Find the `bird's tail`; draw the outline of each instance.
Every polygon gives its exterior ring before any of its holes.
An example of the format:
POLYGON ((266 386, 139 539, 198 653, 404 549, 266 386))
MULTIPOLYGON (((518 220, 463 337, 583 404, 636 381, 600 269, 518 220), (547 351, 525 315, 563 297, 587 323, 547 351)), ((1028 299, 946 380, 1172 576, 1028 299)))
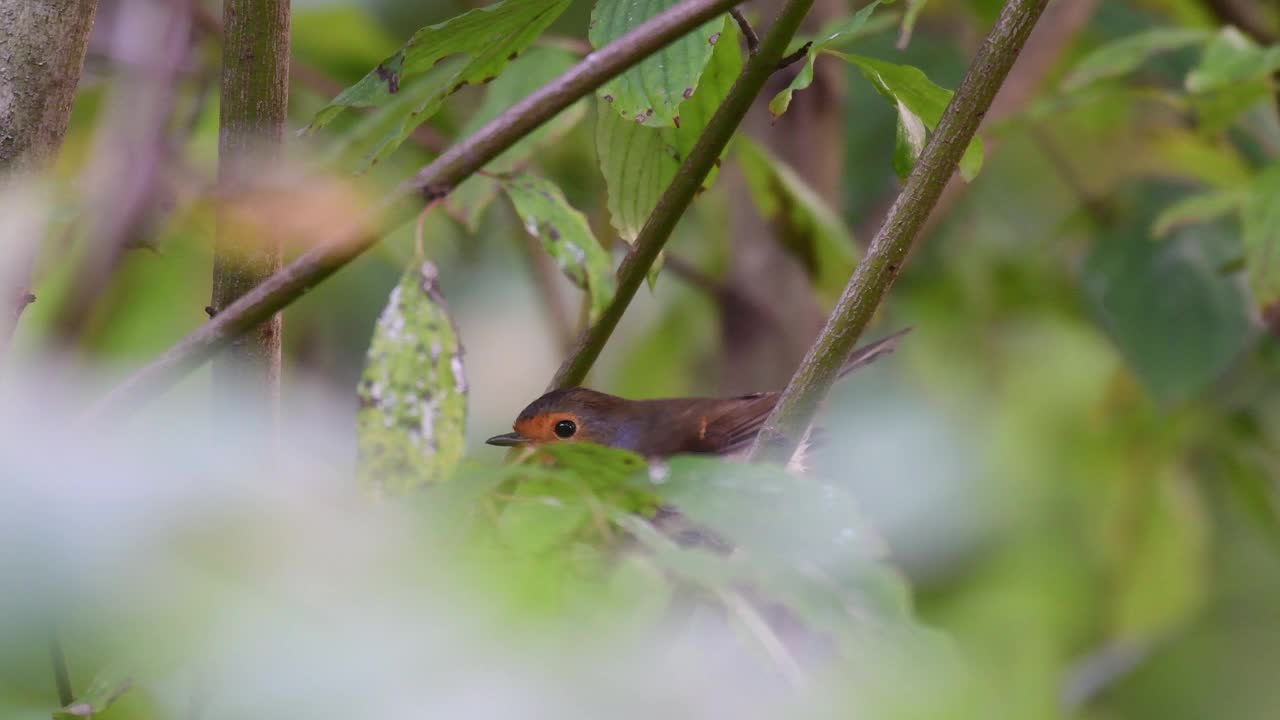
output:
POLYGON ((911 330, 909 326, 886 337, 854 350, 840 370, 840 378, 859 368, 869 364, 877 359, 894 351, 900 339, 911 330))

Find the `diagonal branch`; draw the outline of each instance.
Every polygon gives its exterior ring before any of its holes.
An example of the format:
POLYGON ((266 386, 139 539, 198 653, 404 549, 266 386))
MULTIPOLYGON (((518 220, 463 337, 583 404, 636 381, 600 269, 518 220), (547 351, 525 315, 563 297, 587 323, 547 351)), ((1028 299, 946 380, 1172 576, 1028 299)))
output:
POLYGON ((637 236, 631 253, 626 257, 618 271, 619 283, 615 295, 596 323, 581 336, 573 352, 560 367, 550 385, 551 389, 574 386, 581 383, 599 355, 672 232, 752 105, 778 64, 814 0, 788 0, 754 55, 750 56, 740 75, 677 172, 637 236))
POLYGON ((821 400, 826 395, 858 339, 898 275, 914 240, 919 234, 1031 32, 1049 0, 1008 0, 957 90, 868 251, 856 269, 820 335, 787 386, 752 447, 751 458, 784 463, 791 457, 804 435, 821 400))
MULTIPOLYGON (((515 105, 435 159, 374 209, 379 215, 418 191, 431 198, 443 195, 543 123, 611 79, 697 27, 736 5, 741 0, 686 0, 651 19, 598 51, 589 55, 571 69, 515 105)), ((371 229, 377 215, 370 214, 332 231, 315 247, 218 312, 216 316, 120 383, 111 392, 89 408, 81 419, 88 421, 128 410, 157 396, 235 339, 302 295, 376 243, 382 234, 371 229)))

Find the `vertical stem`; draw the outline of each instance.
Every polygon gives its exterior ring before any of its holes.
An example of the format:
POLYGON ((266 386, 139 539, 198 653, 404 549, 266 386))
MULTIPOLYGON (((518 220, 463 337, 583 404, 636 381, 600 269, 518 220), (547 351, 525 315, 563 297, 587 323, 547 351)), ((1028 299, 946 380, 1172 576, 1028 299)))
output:
POLYGON ((755 100, 774 71, 814 0, 788 0, 754 55, 749 58, 740 75, 662 196, 635 240, 634 248, 618 270, 619 284, 614 297, 595 325, 582 334, 572 353, 561 366, 551 382, 551 388, 570 387, 581 383, 599 355, 669 237, 755 100))
MULTIPOLYGON (((224 0, 224 35, 219 148, 219 183, 225 196, 244 191, 255 170, 261 170, 282 157, 288 95, 290 0, 224 0)), ((214 394, 261 404, 251 410, 270 427, 264 428, 274 435, 279 408, 281 359, 281 315, 277 312, 244 335, 233 340, 227 352, 213 361, 214 394)), ((282 268, 281 244, 274 237, 239 237, 225 215, 218 219, 213 275, 211 308, 217 313, 282 268)))
MULTIPOLYGON (((65 135, 96 12, 96 0, 0 0, 0 98, 5 98, 0 104, 0 174, 38 172, 51 162, 65 135)), ((35 238, 8 238, 9 246, 1 249, 0 264, 0 356, 5 352, 23 308, 31 301, 30 276, 36 248, 35 238)))
POLYGON ((790 381, 754 443, 751 454, 753 458, 785 463, 793 454, 810 423, 819 403, 826 395, 858 339, 895 280, 912 245, 929 216, 1046 5, 1049 0, 1008 0, 957 90, 868 251, 858 265, 821 334, 790 381))
POLYGON ((49 627, 49 645, 52 668, 60 707, 65 707, 71 704, 75 698, 70 676, 69 668, 55 627, 49 627))

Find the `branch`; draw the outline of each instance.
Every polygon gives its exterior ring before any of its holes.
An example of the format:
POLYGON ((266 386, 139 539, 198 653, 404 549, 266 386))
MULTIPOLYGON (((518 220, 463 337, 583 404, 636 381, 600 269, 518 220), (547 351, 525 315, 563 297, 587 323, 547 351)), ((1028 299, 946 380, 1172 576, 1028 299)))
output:
POLYGON ((624 260, 618 272, 619 282, 615 295, 597 322, 582 335, 573 353, 560 367, 550 385, 553 389, 573 386, 581 383, 599 355, 674 228, 700 189, 705 179, 778 64, 814 0, 788 0, 755 54, 750 57, 733 86, 684 161, 637 236, 632 251, 624 260))
POLYGON ((1049 0, 1008 0, 970 67, 873 242, 856 269, 820 335, 797 370, 753 444, 751 458, 786 463, 804 435, 821 400, 825 397, 861 334, 900 271, 911 245, 919 234, 1033 28, 1049 0))
POLYGON ((90 421, 129 410, 164 392, 188 372, 201 365, 231 341, 294 300, 378 242, 381 235, 367 228, 375 218, 417 191, 433 196, 446 193, 530 132, 606 82, 739 2, 735 0, 686 0, 646 22, 588 57, 548 84, 515 105, 433 161, 370 212, 320 239, 319 246, 304 254, 227 307, 219 309, 217 315, 129 377, 87 410, 80 421, 90 421))
POLYGON ((738 26, 744 37, 749 53, 755 55, 758 51, 760 40, 754 29, 743 13, 739 9, 735 8, 728 12, 738 26))

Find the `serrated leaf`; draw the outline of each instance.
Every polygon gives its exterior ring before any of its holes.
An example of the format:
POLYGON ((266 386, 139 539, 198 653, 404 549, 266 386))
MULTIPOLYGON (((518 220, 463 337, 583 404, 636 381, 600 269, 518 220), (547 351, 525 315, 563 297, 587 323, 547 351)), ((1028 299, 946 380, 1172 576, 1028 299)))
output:
POLYGON ((1082 88, 1100 79, 1117 77, 1132 72, 1145 62, 1156 55, 1205 42, 1211 35, 1210 31, 1190 28, 1156 28, 1124 37, 1094 50, 1079 61, 1067 76, 1063 84, 1065 89, 1074 90, 1082 88))
POLYGON ((816 39, 812 41, 801 68, 788 86, 773 97, 768 106, 771 114, 775 119, 785 113, 789 106, 795 92, 808 88, 812 84, 815 62, 820 53, 830 47, 857 35, 864 27, 876 8, 881 4, 880 0, 875 0, 860 10, 851 17, 827 29, 816 39))
MULTIPOLYGON (((905 108, 919 117, 930 133, 935 129, 954 93, 935 84, 919 69, 911 66, 896 64, 868 57, 828 51, 854 65, 899 112, 905 108)), ((960 174, 967 181, 972 181, 980 171, 983 163, 983 152, 981 139, 975 136, 967 148, 959 163, 960 174)), ((905 177, 905 173, 899 172, 900 177, 905 177)))
POLYGON ((851 233, 842 220, 796 172, 763 148, 743 136, 736 141, 737 157, 753 201, 762 217, 774 224, 778 236, 787 250, 800 261, 814 281, 815 287, 821 295, 833 297, 841 291, 853 270, 857 255, 856 246, 851 233))
POLYGON ((123 672, 116 668, 109 668, 99 672, 94 678, 84 692, 68 705, 53 712, 53 720, 86 720, 104 712, 107 708, 132 687, 132 680, 123 672))
POLYGON ((1188 196, 1162 210, 1153 223, 1152 232, 1155 237, 1160 238, 1167 236, 1171 231, 1188 225, 1209 222, 1238 209, 1243 205, 1247 197, 1247 193, 1237 190, 1214 190, 1188 196))
POLYGON ((503 179, 502 185, 528 233, 541 240, 543 246, 570 280, 589 294, 591 323, 595 321, 611 300, 615 290, 615 281, 609 254, 595 238, 585 217, 568 203, 561 191, 552 182, 527 174, 503 179))
POLYGON ((1264 318, 1275 318, 1280 310, 1280 164, 1274 164, 1259 174, 1254 181, 1242 213, 1243 243, 1247 272, 1248 284, 1255 302, 1262 310, 1264 318))
POLYGON ((1206 46, 1200 62, 1187 76, 1185 81, 1187 90, 1194 93, 1207 92, 1265 77, 1280 68, 1280 45, 1261 49, 1234 27, 1225 27, 1206 46))
MULTIPOLYGON (((568 69, 576 62, 575 56, 558 48, 533 48, 510 64, 507 70, 487 87, 483 103, 458 133, 459 137, 468 137, 507 109, 568 69)), ((522 138, 483 168, 489 174, 504 174, 518 171, 536 149, 555 143, 580 121, 586 110, 585 101, 579 101, 522 138)), ((483 212, 496 196, 499 188, 493 180, 477 174, 469 178, 452 191, 445 200, 445 209, 472 233, 477 231, 483 212)))
MULTIPOLYGON (((697 89, 679 108, 678 127, 664 128, 647 127, 613 113, 603 99, 597 103, 596 144, 601 170, 606 183, 610 221, 622 239, 630 243, 634 240, 663 193, 741 71, 742 63, 735 24, 727 21, 723 23, 723 35, 703 73, 697 89)), ((719 172, 713 167, 702 185, 709 188, 719 172)))
MULTIPOLYGON (((695 92, 704 69, 721 37, 724 22, 720 19, 714 19, 655 53, 622 74, 608 81, 597 90, 597 96, 603 99, 614 113, 630 121, 654 127, 674 127, 678 107, 695 92)), ((597 49, 620 37, 644 22, 677 4, 679 0, 598 0, 593 9, 588 37, 591 44, 597 49)))
POLYGON ((369 165, 384 159, 420 124, 434 114, 448 95, 466 84, 486 82, 502 72, 511 58, 525 49, 569 4, 570 0, 507 0, 467 12, 447 21, 420 29, 394 54, 387 58, 361 80, 346 89, 316 114, 306 131, 314 131, 325 126, 347 107, 382 107, 394 100, 401 86, 427 71, 439 61, 454 55, 462 55, 465 59, 444 81, 436 83, 419 101, 404 111, 393 128, 375 147, 369 159, 369 165))
POLYGON ((392 292, 377 322, 358 389, 361 406, 356 418, 359 455, 358 475, 364 483, 382 492, 398 494, 449 476, 462 454, 466 415, 466 385, 461 344, 437 284, 437 272, 429 262, 407 272, 392 292))

